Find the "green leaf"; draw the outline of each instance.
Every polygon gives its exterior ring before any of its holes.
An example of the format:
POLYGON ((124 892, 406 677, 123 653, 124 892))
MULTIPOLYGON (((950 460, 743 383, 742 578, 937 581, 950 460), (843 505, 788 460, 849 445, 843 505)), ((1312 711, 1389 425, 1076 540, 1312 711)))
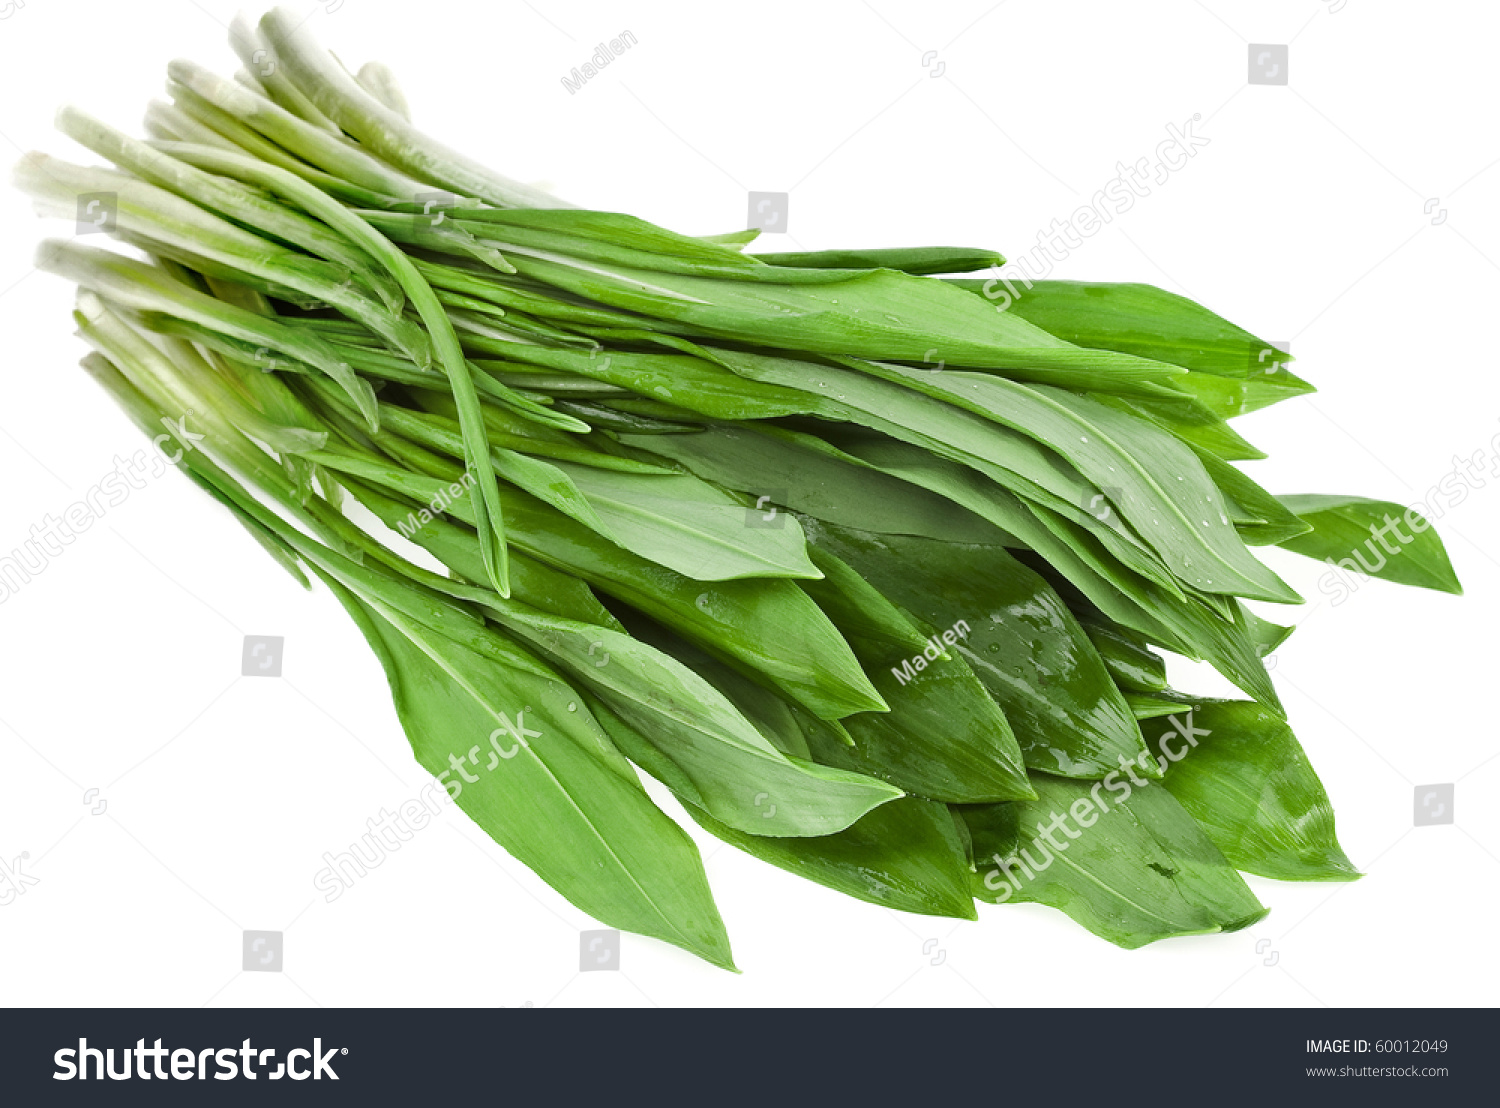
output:
POLYGON ((1228 522, 1225 501, 1188 447, 1142 419, 1077 394, 1044 386, 1030 386, 996 377, 962 372, 935 374, 902 367, 888 367, 888 372, 915 389, 966 408, 1034 438, 1067 458, 1084 476, 1105 493, 1104 502, 1114 507, 1181 580, 1201 589, 1263 599, 1295 602, 1300 598, 1248 552, 1228 522))
POLYGON ((1286 880, 1350 880, 1360 876, 1337 843, 1330 800, 1289 725, 1257 704, 1240 701, 1198 701, 1192 708, 1190 722, 1196 744, 1186 750, 1180 737, 1175 744, 1182 757, 1169 765, 1164 784, 1236 868, 1258 875, 1286 880))
POLYGON ((833 726, 811 717, 739 669, 710 655, 661 625, 634 612, 627 612, 625 625, 633 636, 675 659, 709 683, 721 694, 781 753, 806 761, 812 760, 805 733, 809 726, 833 726))
POLYGON ((630 768, 573 693, 563 683, 503 669, 379 605, 367 605, 329 581, 384 665, 398 714, 420 765, 439 778, 458 804, 492 838, 581 909, 605 924, 664 939, 724 968, 734 969, 727 938, 693 841, 651 802, 630 768))
POLYGON ((760 253, 752 256, 766 264, 784 267, 826 269, 862 269, 887 268, 915 275, 926 275, 970 272, 1004 264, 1004 258, 995 252, 977 249, 950 247, 892 248, 814 251, 783 253, 760 253))
POLYGON ((686 276, 617 265, 569 265, 562 257, 546 258, 516 254, 512 258, 521 274, 597 302, 685 325, 726 340, 837 357, 876 358, 1005 369, 1010 376, 1059 385, 1159 395, 1182 370, 1160 362, 1111 351, 1076 347, 943 282, 888 270, 824 271, 763 267, 764 277, 749 269, 738 275, 752 280, 686 276))
POLYGON ((1445 547, 1430 523, 1419 512, 1396 503, 1351 496, 1309 494, 1279 497, 1281 503, 1313 528, 1310 533, 1281 541, 1282 548, 1356 572, 1399 583, 1460 595, 1463 591, 1450 562, 1445 547))
POLYGON ((1196 450, 1205 469, 1228 501, 1231 517, 1243 541, 1256 545, 1274 545, 1307 532, 1311 527, 1290 511, 1278 500, 1236 467, 1206 451, 1196 450))
POLYGON ((1005 537, 951 500, 931 493, 838 451, 815 437, 780 428, 751 424, 735 426, 717 426, 699 433, 673 436, 622 436, 625 443, 674 460, 707 481, 767 497, 769 503, 828 522, 879 533, 910 534, 952 541, 999 542, 1005 537))
POLYGON ((1282 365, 1267 373, 1257 374, 1247 378, 1230 378, 1209 373, 1191 372, 1173 380, 1174 385, 1192 396, 1209 410, 1226 419, 1256 411, 1282 401, 1317 391, 1312 385, 1291 373, 1282 365))
MULTIPOLYGON (((699 824, 716 836, 765 861, 855 897, 900 910, 970 919, 974 917, 968 890, 969 872, 967 855, 957 840, 955 823, 945 806, 916 798, 900 798, 876 807, 854 824, 834 834, 808 837, 766 837, 745 832, 717 821, 700 807, 691 778, 675 763, 604 704, 594 704, 595 714, 617 744, 646 771, 669 787, 699 824)), ((765 821, 775 820, 780 808, 770 792, 757 793, 765 821)), ((694 661, 690 646, 682 658, 694 661)), ((680 641, 667 648, 675 651, 682 646, 680 641)))
MULTIPOLYGON (((187 450, 180 461, 197 481, 211 484, 242 520, 252 522, 303 561, 330 586, 357 624, 386 670, 399 716, 418 760, 485 831, 566 897, 601 921, 673 942, 724 968, 733 968, 728 943, 693 841, 652 804, 628 763, 558 675, 513 641, 475 617, 466 605, 434 592, 425 585, 356 563, 309 537, 263 505, 204 454, 187 450)), ((231 454, 288 513, 299 514, 270 459, 252 450, 247 457, 231 454)), ((102 378, 141 426, 149 427, 152 403, 117 376, 102 378)))
POLYGON ((977 919, 969 889, 970 875, 964 849, 946 805, 909 797, 880 806, 850 827, 834 835, 811 838, 763 838, 727 827, 689 804, 688 813, 710 833, 752 855, 799 876, 864 901, 900 911, 962 919, 977 919))
MULTIPOLYGON (((1026 435, 980 415, 949 404, 936 404, 902 385, 853 370, 740 351, 719 350, 716 355, 735 372, 756 380, 804 390, 822 399, 816 413, 822 418, 860 424, 974 469, 1015 494, 1067 515, 1097 535, 1113 554, 1131 568, 1171 590, 1177 586, 1169 569, 1139 540, 1114 511, 1090 510, 1108 501, 1100 489, 1055 452, 1026 435)), ((838 445, 843 445, 836 428, 823 433, 838 445)))
POLYGON ((1093 398, 1108 406, 1144 419, 1167 431, 1199 453, 1229 460, 1260 460, 1268 455, 1249 442, 1224 420, 1210 409, 1189 397, 1156 398, 1136 397, 1115 397, 1097 394, 1093 398))
POLYGON ((900 790, 861 774, 788 760, 709 682, 671 657, 624 632, 549 616, 524 606, 496 600, 493 609, 504 626, 561 665, 579 683, 586 686, 624 722, 680 769, 692 786, 688 798, 734 828, 766 836, 826 835, 847 827, 875 807, 901 795, 900 790))
POLYGON ((1043 777, 1035 778, 1038 800, 960 809, 973 837, 977 869, 972 881, 976 898, 990 903, 1031 902, 1056 907, 1099 936, 1130 950, 1172 936, 1237 931, 1260 920, 1268 912, 1193 818, 1163 786, 1131 781, 1117 773, 1113 782, 1090 783, 1043 777))
POLYGON ((211 297, 170 278, 164 271, 112 252, 51 239, 37 249, 37 267, 73 281, 117 303, 139 311, 160 311, 186 319, 209 329, 281 353, 317 367, 344 388, 371 428, 377 427, 375 394, 368 382, 356 375, 328 344, 310 332, 262 316, 211 297))
POLYGON ((560 462, 553 465, 570 479, 598 514, 608 534, 626 548, 698 581, 781 577, 816 578, 819 572, 808 559, 802 532, 794 518, 781 517, 771 526, 758 526, 758 515, 734 498, 688 474, 640 475, 560 462))
MULTIPOLYGON (((744 666, 821 718, 832 719, 859 712, 886 708, 838 631, 793 580, 771 578, 700 583, 626 551, 520 490, 503 486, 499 489, 513 545, 553 568, 581 578, 597 589, 662 622, 717 657, 744 666)), ((319 453, 315 460, 423 503, 447 497, 448 483, 368 458, 319 453)), ((473 508, 466 493, 447 502, 445 512, 472 525, 473 508)))
MULTIPOLYGON (((1291 360, 1272 346, 1189 299, 1146 284, 1063 281, 1038 281, 1019 291, 1006 309, 1053 335, 1085 347, 1114 350, 1226 377, 1248 377, 1266 372, 1273 364, 1291 360)), ((960 280, 951 283, 982 293, 984 281, 960 280)))
POLYGON ((1140 638, 1115 624, 1085 621, 1082 625, 1114 680, 1123 690, 1148 693, 1160 691, 1168 687, 1164 660, 1153 652, 1140 638))
MULTIPOLYGON (((822 543, 814 547, 814 559, 826 578, 803 585, 843 633, 891 711, 887 713, 863 713, 842 721, 855 744, 852 748, 827 736, 809 736, 812 753, 821 762, 886 779, 906 791, 937 800, 961 802, 997 801, 1031 796, 1021 749, 1006 717, 957 649, 969 633, 967 622, 926 633, 851 567, 822 543)), ((844 532, 845 539, 861 533, 844 532)))
POLYGON ((884 596, 912 615, 930 635, 966 626, 966 636, 950 648, 963 659, 1001 708, 1020 745, 1027 767, 1073 776, 1099 777, 1118 767, 1120 758, 1147 757, 1143 765, 1152 766, 1128 707, 1080 625, 1050 586, 1000 547, 945 543, 902 536, 881 536, 808 523, 810 541, 847 561, 884 596))
POLYGON ((726 276, 762 267, 760 259, 695 238, 677 234, 636 217, 614 212, 559 208, 494 208, 476 209, 466 207, 454 213, 457 222, 477 235, 511 240, 527 246, 569 254, 574 257, 668 271, 689 273, 722 270, 726 276))
MULTIPOLYGON (((520 345, 507 353, 508 360, 568 372, 627 389, 639 395, 661 399, 710 418, 725 420, 766 419, 806 413, 816 409, 818 402, 798 390, 747 380, 699 356, 621 351, 584 351, 520 345)), ((480 365, 496 369, 507 366, 507 362, 481 361, 480 365)))
POLYGON ((1238 615, 1244 617, 1251 641, 1255 644, 1258 655, 1263 658, 1269 655, 1292 635, 1295 630, 1294 626, 1282 626, 1262 619, 1243 607, 1238 615))
POLYGON ((1237 601, 1231 608, 1234 618, 1230 621, 1206 607, 1200 597, 1169 594, 1152 581, 1136 579, 1111 567, 1109 557, 1094 537, 1069 520, 1033 506, 1038 516, 1062 540, 1053 547, 1037 547, 1045 552, 1045 559, 1022 554, 1022 559, 1054 585, 1077 613, 1087 618, 1100 613, 1145 637, 1150 643, 1195 659, 1205 660, 1238 687, 1278 712, 1284 711, 1261 658, 1266 652, 1255 632, 1260 621, 1237 601), (1066 568, 1065 578, 1058 567, 1066 568))
MULTIPOLYGON (((387 527, 430 552, 459 579, 477 583, 487 578, 474 531, 437 517, 418 523, 409 504, 393 498, 367 483, 351 480, 346 483, 356 499, 387 527)), ((521 551, 513 551, 511 571, 512 596, 520 602, 563 618, 619 629, 618 621, 602 606, 585 581, 541 563, 521 551)))
POLYGON ((1153 719, 1190 711, 1193 705, 1180 699, 1163 695, 1126 691, 1124 695, 1137 720, 1153 719))

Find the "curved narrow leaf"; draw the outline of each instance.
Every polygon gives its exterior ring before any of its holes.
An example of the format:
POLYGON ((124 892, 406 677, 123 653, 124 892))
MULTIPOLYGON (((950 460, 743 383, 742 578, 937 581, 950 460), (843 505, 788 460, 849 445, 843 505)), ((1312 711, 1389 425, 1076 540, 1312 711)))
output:
MULTIPOLYGON (((955 821, 944 805, 907 796, 879 805, 851 826, 831 835, 811 837, 762 837, 720 823, 701 808, 692 782, 682 769, 606 706, 594 701, 593 708, 602 726, 639 766, 673 791, 694 820, 714 835, 763 860, 831 888, 877 904, 906 911, 970 919, 974 918, 969 882, 968 854, 956 835, 955 821)), ((774 803, 768 793, 761 794, 768 820, 774 803)))
POLYGON ((652 620, 633 612, 627 614, 626 627, 633 636, 675 659, 709 683, 739 711, 769 743, 784 754, 806 761, 812 760, 806 736, 809 726, 823 725, 738 669, 708 654, 652 620))
MULTIPOLYGON (((607 354, 537 346, 518 346, 505 355, 517 362, 568 372, 627 389, 639 395, 657 398, 710 418, 724 420, 767 419, 808 413, 817 407, 816 399, 796 390, 767 383, 751 382, 696 355, 644 353, 612 350, 607 354)), ((506 363, 491 361, 480 363, 489 368, 502 368, 506 363)))
POLYGON ((995 252, 977 249, 948 247, 916 247, 814 251, 783 253, 758 253, 751 256, 766 264, 794 268, 858 269, 887 268, 914 275, 926 275, 970 272, 1004 264, 1004 258, 995 252))
POLYGON ((1096 393, 1092 398, 1117 410, 1146 420, 1168 432, 1196 451, 1227 460, 1258 460, 1267 457, 1266 453, 1253 445, 1213 411, 1190 397, 1151 398, 1141 397, 1115 397, 1096 393))

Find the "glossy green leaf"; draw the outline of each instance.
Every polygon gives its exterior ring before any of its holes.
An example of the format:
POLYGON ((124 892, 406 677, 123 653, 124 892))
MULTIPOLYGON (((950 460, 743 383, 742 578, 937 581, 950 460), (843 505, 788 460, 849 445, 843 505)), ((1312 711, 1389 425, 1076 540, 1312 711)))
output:
MULTIPOLYGON (((1173 364, 1192 370, 1229 377, 1245 377, 1265 373, 1273 364, 1290 360, 1271 345, 1186 298, 1146 284, 1046 280, 1021 288, 1006 309, 1052 334, 1081 346, 1120 351, 1173 364)), ((983 292, 983 281, 961 280, 952 282, 975 292, 983 292)))
POLYGON ((1010 313, 1002 312, 946 284, 885 269, 858 271, 822 271, 764 267, 765 277, 748 270, 736 277, 756 277, 752 280, 686 276, 617 265, 570 265, 565 258, 509 253, 523 275, 600 303, 687 325, 723 339, 834 356, 890 358, 921 363, 927 355, 953 365, 999 368, 1024 379, 1116 392, 1159 393, 1181 369, 1135 355, 1072 346, 1010 313))
POLYGON ((881 536, 809 523, 809 540, 845 560, 886 597, 911 615, 934 636, 966 627, 966 635, 949 649, 961 656, 1001 708, 1020 745, 1027 767, 1073 776, 1099 777, 1117 767, 1120 758, 1134 759, 1145 754, 1132 714, 1080 625, 1047 583, 1000 547, 943 543, 901 536, 881 536))
POLYGON ((951 500, 930 493, 846 456, 811 435, 750 425, 720 426, 695 434, 672 436, 623 436, 624 442, 680 463, 705 480, 765 496, 767 503, 830 522, 878 533, 910 534, 952 541, 999 542, 1004 537, 951 500))
POLYGON ((1232 378, 1209 373, 1191 372, 1174 380, 1174 385, 1195 398, 1199 403, 1222 418, 1227 419, 1265 408, 1281 401, 1316 392, 1315 387, 1286 370, 1283 362, 1268 373, 1261 373, 1245 378, 1232 378))
POLYGON ((1207 407, 1190 397, 1155 398, 1135 397, 1113 397, 1100 394, 1093 397, 1101 403, 1144 419, 1167 431, 1197 452, 1228 460, 1258 460, 1266 457, 1265 452, 1251 444, 1223 419, 1207 407))
POLYGON ((708 654, 663 626, 634 612, 626 612, 625 626, 634 637, 670 656, 709 683, 739 711, 769 743, 784 754, 807 761, 812 760, 805 733, 807 725, 823 725, 741 670, 708 654))
MULTIPOLYGON (((814 558, 826 578, 803 585, 843 633, 891 711, 887 713, 862 713, 843 720, 854 747, 835 741, 810 739, 813 756, 824 763, 885 779, 908 792, 932 799, 967 803, 1013 799, 1032 795, 1018 742, 1003 712, 958 650, 970 633, 966 620, 948 628, 921 628, 831 550, 847 544, 815 541, 814 558)), ((863 533, 846 532, 840 537, 845 540, 863 533)))
MULTIPOLYGON (((593 380, 626 388, 639 395, 665 400, 704 416, 725 420, 764 419, 816 411, 817 402, 798 390, 748 381, 698 356, 609 350, 604 353, 519 345, 505 354, 511 361, 575 373, 593 380)), ((505 367, 506 362, 480 361, 483 366, 494 369, 505 367)))
MULTIPOLYGON (((821 718, 832 719, 862 711, 884 711, 885 706, 837 630, 793 581, 781 579, 699 582, 626 551, 523 492, 502 486, 500 491, 512 543, 548 566, 580 577, 594 587, 663 622, 718 657, 744 665, 821 718)), ((370 459, 337 454, 316 457, 334 468, 426 504, 446 491, 450 482, 424 476, 370 459)), ((472 525, 472 509, 466 493, 447 502, 447 513, 472 525)))
MULTIPOLYGON (((1100 578, 1074 586, 1074 579, 1084 580, 1082 566, 1074 565, 1071 579, 1063 579, 1054 567, 1037 558, 1022 554, 1021 559, 1049 580, 1066 599, 1070 607, 1085 619, 1103 615, 1144 637, 1151 644, 1196 660, 1205 660, 1239 688, 1279 713, 1284 711, 1262 659, 1267 651, 1258 634, 1260 621, 1240 603, 1231 604, 1233 622, 1208 609, 1197 597, 1172 597, 1148 581, 1118 586, 1113 578, 1100 578)), ((1093 537, 1076 531, 1070 536, 1080 549, 1086 549, 1093 537)), ((1070 521, 1050 519, 1049 524, 1063 530, 1070 521)), ((1095 550, 1095 562, 1103 565, 1095 550)))
POLYGON ((1206 451, 1198 450, 1199 459, 1228 502, 1231 517, 1241 538, 1249 545, 1274 545, 1307 532, 1311 528, 1237 467, 1206 451))
MULTIPOLYGON (((1102 491, 1058 454, 1032 438, 986 417, 950 404, 936 404, 901 385, 849 369, 739 351, 720 350, 717 357, 736 372, 754 380, 803 390, 822 398, 816 414, 828 419, 857 423, 972 468, 1017 494, 1077 519, 1127 565, 1166 588, 1176 588, 1172 572, 1134 534, 1114 510, 1101 510, 1109 501, 1102 491)), ((841 446, 837 430, 824 433, 841 446)))
POLYGON ((1080 439, 1088 439, 1066 452, 1085 474, 1106 489, 1118 468, 1119 494, 1108 497, 1143 538, 1153 546, 1180 579, 1204 591, 1295 603, 1301 598, 1247 550, 1229 523, 1223 496, 1208 477, 1192 450, 1148 423, 1093 400, 1059 390, 1036 389, 1075 415, 1080 439), (1097 458, 1085 448, 1096 445, 1089 435, 1090 425, 1101 438, 1097 458))
POLYGON ((1189 750, 1176 740, 1181 759, 1170 764, 1163 785, 1198 822, 1236 868, 1262 876, 1290 880, 1350 880, 1360 876, 1337 843, 1332 806, 1321 783, 1289 725, 1257 704, 1239 701, 1200 701, 1193 707, 1191 725, 1195 744, 1189 750))
POLYGON ((790 761, 706 680, 669 656, 622 631, 558 618, 513 603, 495 602, 499 622, 553 660, 677 766, 692 784, 691 799, 718 819, 738 829, 766 836, 826 835, 845 828, 877 806, 901 795, 900 790, 861 774, 790 761))
POLYGON ((799 876, 867 902, 902 911, 962 919, 977 919, 969 889, 970 877, 965 851, 946 805, 911 797, 882 805, 845 830, 830 836, 789 839, 762 838, 729 828, 689 805, 688 811, 699 824, 719 838, 752 855, 799 876))
POLYGON ((1152 652, 1141 638, 1113 624, 1085 620, 1083 627, 1115 682, 1125 691, 1157 692, 1167 687, 1164 659, 1152 652))
POLYGON ((767 264, 792 268, 860 269, 887 268, 915 275, 948 274, 970 272, 1004 264, 1004 258, 995 252, 976 249, 943 247, 895 248, 813 251, 785 253, 759 253, 752 256, 767 264))
MULTIPOLYGON (((649 799, 626 761, 558 674, 511 640, 476 620, 468 606, 412 582, 357 563, 309 537, 260 503, 201 450, 184 450, 180 462, 196 479, 211 485, 244 522, 252 522, 289 555, 294 553, 328 584, 357 624, 386 670, 397 711, 418 760, 488 834, 579 907, 606 922, 675 943, 722 967, 733 969, 728 943, 695 846, 649 799)), ((214 443, 294 515, 298 512, 270 459, 223 435, 214 443)), ((151 427, 152 404, 117 376, 103 379, 141 425, 151 427)))
POLYGON ((1189 702, 1163 694, 1155 694, 1130 691, 1124 691, 1125 698, 1137 720, 1147 720, 1187 712, 1194 706, 1189 702))
POLYGON ((1218 848, 1166 788, 1116 774, 1114 781, 1092 783, 1037 777, 1037 800, 960 809, 972 835, 977 868, 972 880, 976 898, 989 903, 1030 902, 1056 907, 1096 934, 1129 950, 1167 937, 1243 930, 1268 913, 1218 848))
POLYGON ((1463 592, 1443 544, 1430 522, 1420 513, 1396 503, 1351 496, 1317 495, 1280 496, 1281 503, 1310 526, 1311 532, 1281 541, 1282 548, 1339 566, 1343 569, 1400 583, 1459 595, 1463 592))
POLYGON ((660 475, 624 474, 605 469, 557 462, 552 465, 567 476, 597 512, 609 534, 628 549, 694 579, 704 581, 782 577, 815 578, 819 573, 808 559, 800 526, 793 517, 775 520, 776 526, 757 526, 759 515, 731 496, 684 472, 660 475))
POLYGON ((696 846, 652 802, 586 710, 566 708, 574 694, 562 684, 503 670, 389 611, 363 605, 346 592, 340 596, 384 664, 399 715, 419 763, 446 786, 460 807, 502 846, 588 914, 604 923, 673 942, 724 968, 734 969, 727 937, 712 899, 696 846))

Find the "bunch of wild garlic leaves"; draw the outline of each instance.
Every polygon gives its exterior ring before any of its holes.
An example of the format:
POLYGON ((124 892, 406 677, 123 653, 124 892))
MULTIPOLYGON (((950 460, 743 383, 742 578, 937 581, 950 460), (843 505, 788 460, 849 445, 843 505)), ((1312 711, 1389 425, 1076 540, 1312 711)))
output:
MULTIPOLYGON (((40 265, 75 282, 88 371, 150 435, 190 411, 206 436, 179 464, 299 581, 315 575, 342 602, 381 661, 415 757, 490 836, 593 917, 734 964, 695 842, 647 796, 638 769, 666 785, 701 828, 758 857, 850 896, 906 911, 973 919, 975 900, 1046 903, 1121 946, 1246 926, 1266 913, 1237 871, 1295 880, 1357 877, 1337 843, 1329 800, 1291 729, 1262 660, 1291 630, 1256 617, 1241 602, 1300 600, 1250 549, 1275 544, 1318 558, 1341 556, 1398 506, 1351 496, 1271 496, 1232 463, 1263 456, 1226 421, 1310 390, 1265 343, 1190 301, 1147 286, 1040 281, 1014 297, 992 281, 938 277, 995 265, 992 252, 948 249, 745 255, 751 233, 694 239, 622 214, 578 210, 484 168, 416 131, 390 73, 374 64, 351 74, 279 9, 230 33, 245 68, 233 81, 178 61, 139 141, 69 108, 58 126, 116 169, 27 155, 16 177, 46 215, 94 214, 134 255, 60 240, 43 244, 40 265), (1163 652, 1208 661, 1249 699, 1211 700, 1168 688, 1163 652)), ((1437 535, 1411 514, 1413 534, 1380 575, 1453 593, 1460 590, 1437 535)))

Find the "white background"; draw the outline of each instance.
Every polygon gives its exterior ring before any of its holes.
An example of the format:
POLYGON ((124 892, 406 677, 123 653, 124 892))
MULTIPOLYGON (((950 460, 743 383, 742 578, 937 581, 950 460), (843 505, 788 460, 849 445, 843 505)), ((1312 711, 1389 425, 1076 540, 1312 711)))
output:
MULTIPOLYGON (((947 243, 993 247, 1015 256, 1195 113, 1209 147, 1057 267, 1061 277, 1149 281, 1191 296, 1270 340, 1287 341, 1319 393, 1239 422, 1272 457, 1251 472, 1275 492, 1347 492, 1417 503, 1464 457, 1485 451, 1483 478, 1439 524, 1468 593, 1463 599, 1371 582, 1339 607, 1318 599, 1319 566, 1276 551, 1268 557, 1309 599, 1302 630, 1278 654, 1276 676, 1296 727, 1335 803, 1342 843, 1368 877, 1348 886, 1249 881, 1273 912, 1253 930, 1121 952, 1044 907, 983 908, 977 924, 899 916, 812 886, 705 838, 703 852, 743 975, 714 970, 672 947, 625 935, 621 971, 578 974, 578 930, 594 926, 452 810, 333 904, 312 886, 322 852, 346 849, 373 816, 422 788, 374 658, 330 596, 303 593, 219 510, 174 472, 129 497, 0 609, 0 852, 41 880, 0 910, 0 1003, 22 1005, 1474 1005, 1494 1003, 1500 850, 1494 630, 1500 613, 1494 448, 1500 417, 1493 321, 1500 280, 1500 146, 1492 5, 1263 0, 916 3, 383 3, 349 0, 316 11, 309 26, 350 65, 378 57, 396 69, 424 128, 514 177, 546 183, 578 204, 629 211, 692 234, 744 228, 749 189, 790 192, 789 233, 764 239, 766 249, 947 243), (285 973, 240 973, 242 929, 285 930, 285 973), (1455 826, 1412 828, 1414 786, 1457 781, 1455 826), (1290 43, 1290 85, 1247 88, 1248 43, 1290 43), (286 636, 282 679, 239 677, 244 634, 286 636), (560 78, 625 29, 639 43, 574 95, 560 78), (108 809, 92 816, 84 790, 99 789, 108 809)), ((0 204, 0 475, 0 554, 78 498, 143 441, 79 370, 65 284, 30 267, 42 226, 14 192, 0 204)), ((0 1, 0 155, 36 148, 92 161, 49 128, 53 109, 69 100, 131 131, 177 55, 232 73, 228 0, 0 1)), ((1210 674, 1180 672, 1178 682, 1208 693, 1223 688, 1210 674)))

